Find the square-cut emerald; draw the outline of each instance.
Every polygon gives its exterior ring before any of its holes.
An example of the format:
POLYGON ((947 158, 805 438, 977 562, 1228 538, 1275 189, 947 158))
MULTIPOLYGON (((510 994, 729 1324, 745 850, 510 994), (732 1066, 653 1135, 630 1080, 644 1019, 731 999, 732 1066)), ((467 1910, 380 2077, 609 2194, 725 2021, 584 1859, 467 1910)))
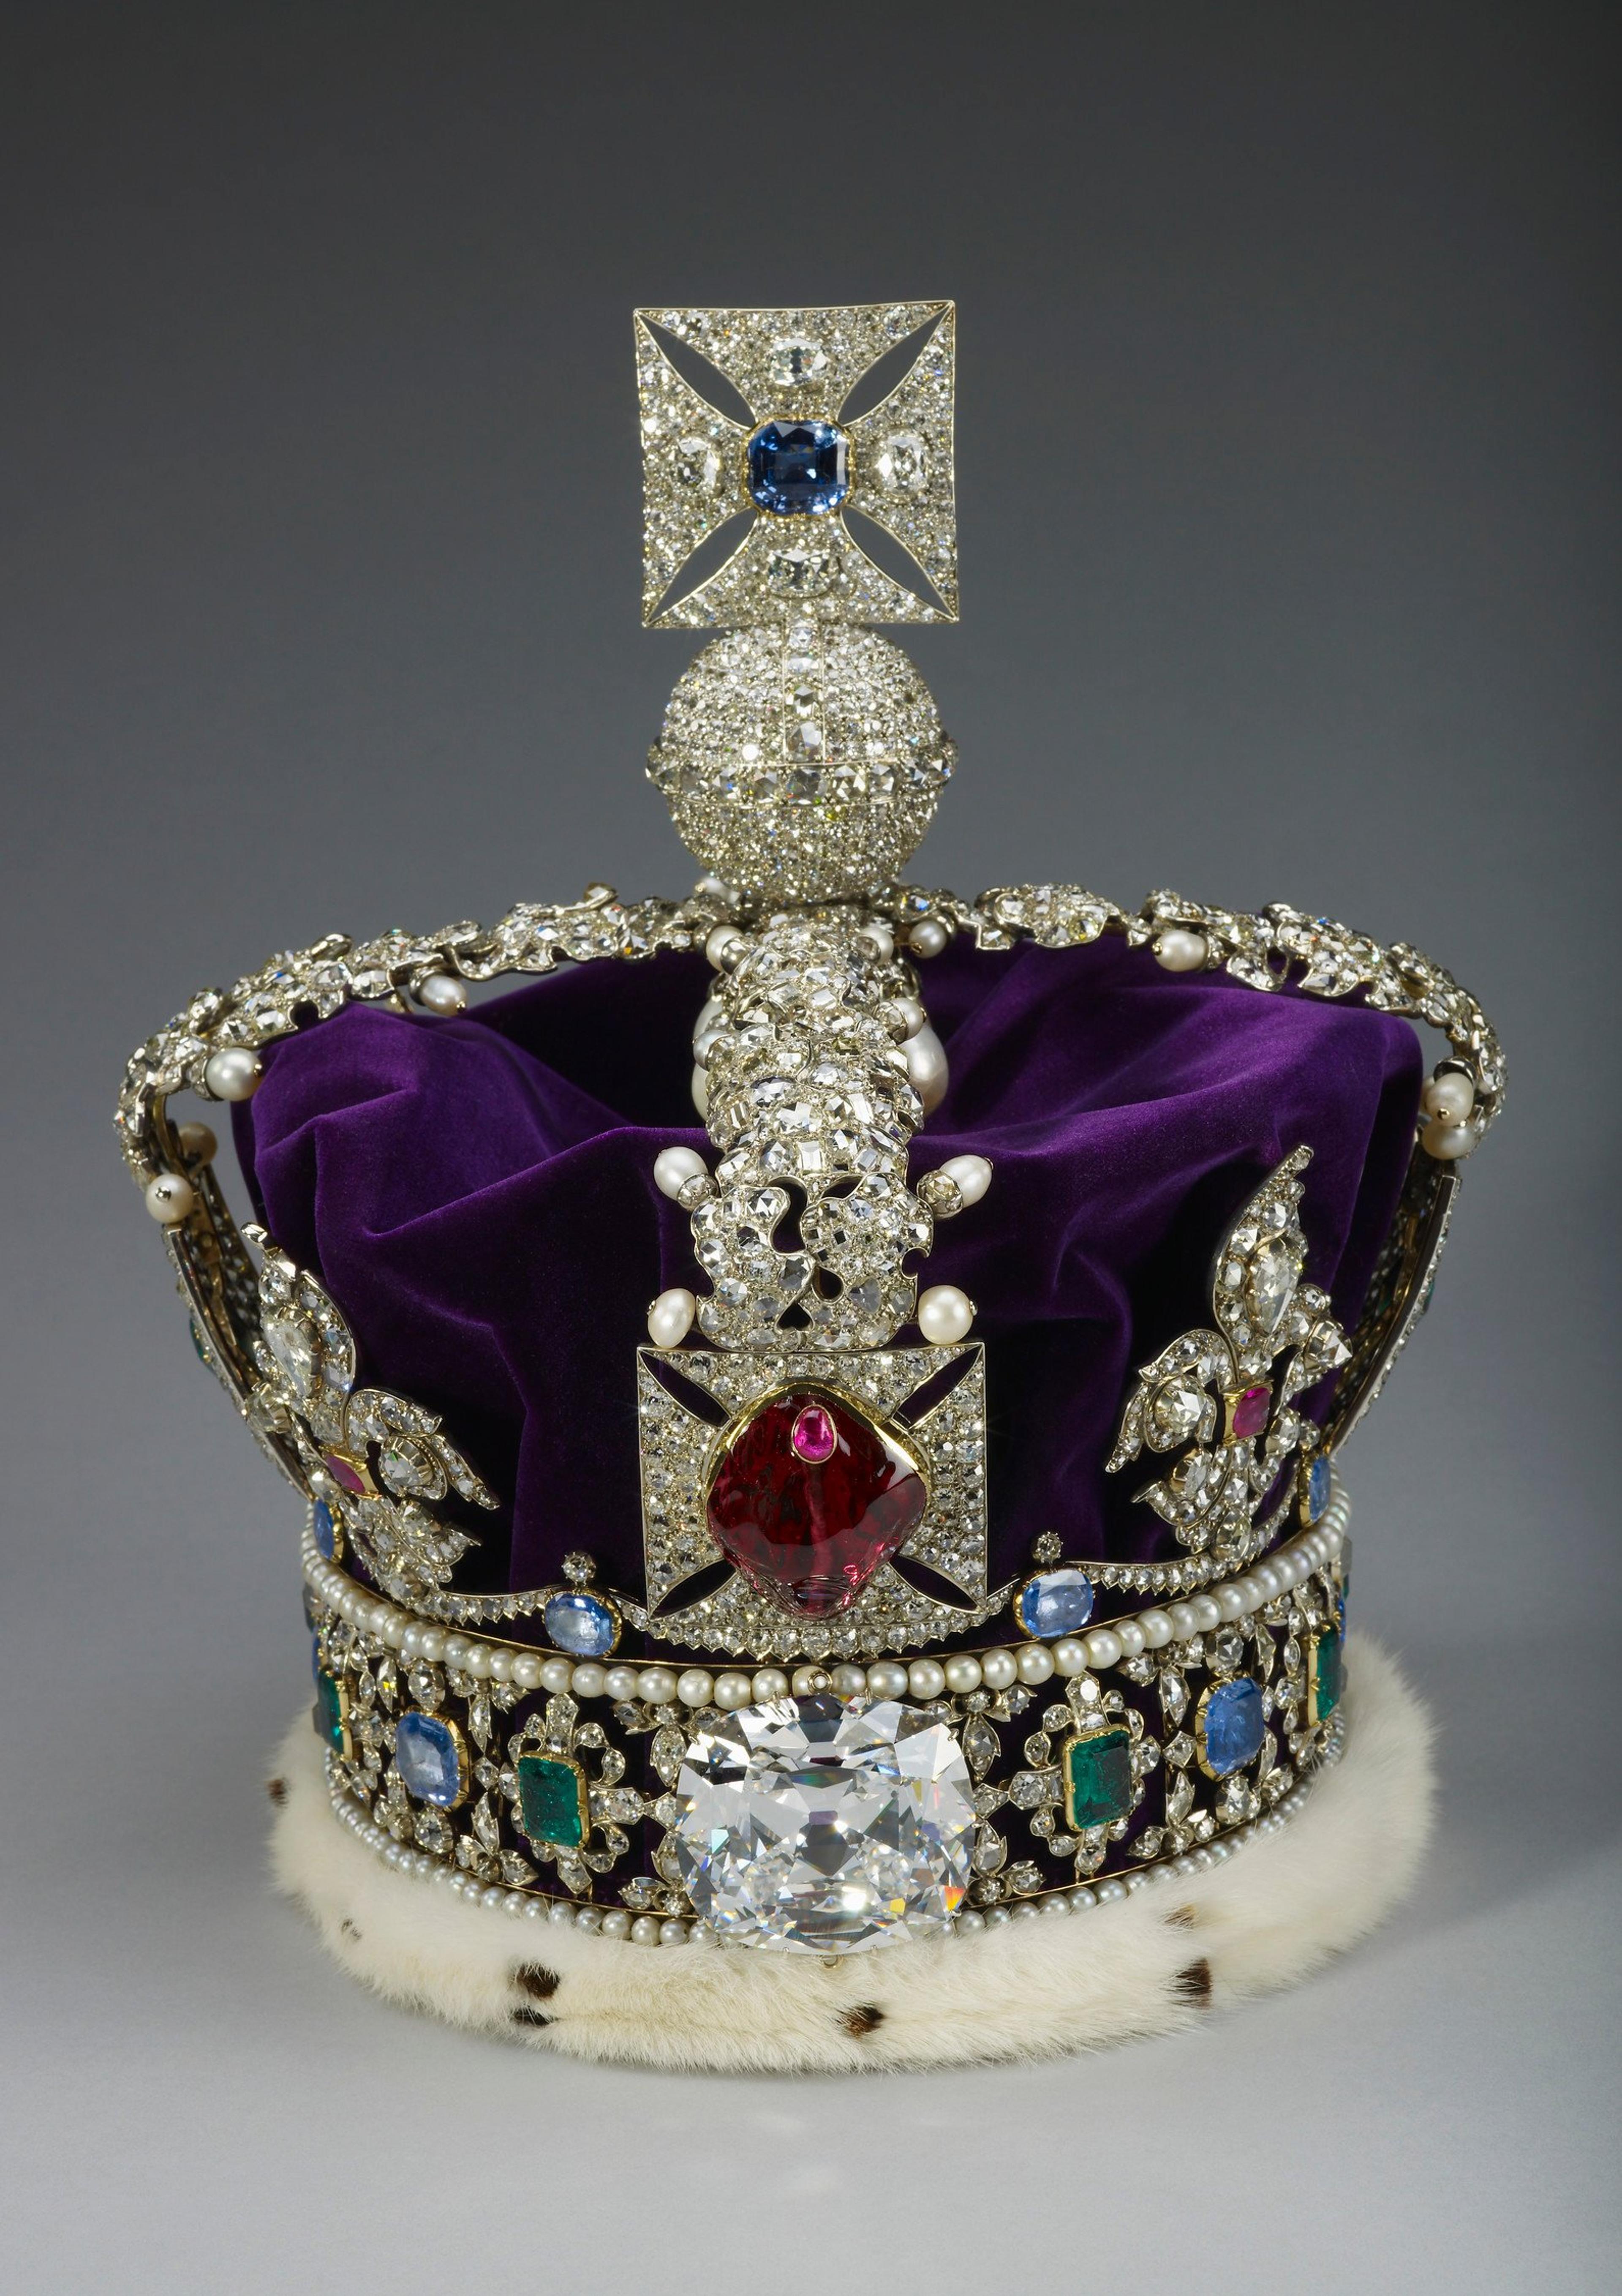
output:
POLYGON ((577 1849, 586 1840, 589 1826, 586 1779, 579 1765, 566 1757, 527 1752, 516 1762, 520 1815, 523 1830, 532 1841, 577 1849))
POLYGON ((1315 1633, 1308 1640, 1308 1678, 1309 1721, 1315 1725, 1323 1722, 1335 1711, 1341 1699, 1343 1682, 1343 1636, 1339 1630, 1326 1630, 1315 1633))
POLYGON ((1126 1727, 1112 1724, 1068 1739, 1062 1754, 1067 1818, 1071 1828, 1077 1831, 1107 1824, 1129 1814, 1133 1801, 1133 1774, 1130 1735, 1126 1727))
POLYGON ((314 1726, 324 1742, 344 1759, 352 1759, 353 1748, 348 1725, 348 1697, 343 1685, 325 1669, 317 1668, 315 1674, 315 1699, 313 1715, 314 1726))

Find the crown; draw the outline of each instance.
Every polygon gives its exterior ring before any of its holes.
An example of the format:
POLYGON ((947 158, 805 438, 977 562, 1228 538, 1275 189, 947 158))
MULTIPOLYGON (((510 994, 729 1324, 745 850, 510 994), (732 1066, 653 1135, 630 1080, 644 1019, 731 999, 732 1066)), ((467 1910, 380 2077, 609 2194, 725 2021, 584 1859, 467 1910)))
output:
POLYGON ((647 768, 706 874, 686 898, 517 906, 495 926, 325 939, 194 999, 130 1062, 117 1125, 188 1308, 195 1349, 297 1498, 316 1700, 273 1780, 282 1873, 348 1962, 396 1996, 585 2049, 692 2062, 831 2063, 1005 2054, 1173 2023, 1222 1989, 1278 1981, 1368 1924, 1411 1871, 1424 1830, 1423 1719, 1376 1647, 1345 1652, 1348 1505, 1339 1459, 1427 1306, 1467 1157, 1502 1103, 1503 1056, 1476 1002, 1428 957, 1281 905, 1248 915, 1159 891, 1133 911, 1074 885, 1003 886, 970 899, 904 882, 955 756, 919 672, 872 625, 957 619, 950 303, 863 308, 639 310, 635 327, 644 483, 643 621, 717 631, 677 680, 647 768), (184 1091, 230 1106, 254 1216, 239 1228, 215 1174, 216 1135, 170 1105, 184 1091), (698 387, 717 372, 750 414, 735 422, 698 387), (1446 1040, 1427 1078, 1411 1022, 1446 1040))

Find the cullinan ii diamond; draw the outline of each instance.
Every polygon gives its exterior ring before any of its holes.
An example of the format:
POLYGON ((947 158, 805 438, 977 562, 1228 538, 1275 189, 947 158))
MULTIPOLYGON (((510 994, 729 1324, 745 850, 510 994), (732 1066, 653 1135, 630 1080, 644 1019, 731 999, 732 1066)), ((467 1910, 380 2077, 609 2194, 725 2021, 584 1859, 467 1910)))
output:
POLYGON ((684 1809, 672 1833, 676 1861, 696 1912, 722 1941, 822 1955, 849 1952, 938 1933, 947 1927, 965 1898, 975 1824, 971 1781, 961 1745, 946 1726, 897 1702, 819 1696, 779 1702, 726 1716, 692 1740, 676 1786, 684 1809))

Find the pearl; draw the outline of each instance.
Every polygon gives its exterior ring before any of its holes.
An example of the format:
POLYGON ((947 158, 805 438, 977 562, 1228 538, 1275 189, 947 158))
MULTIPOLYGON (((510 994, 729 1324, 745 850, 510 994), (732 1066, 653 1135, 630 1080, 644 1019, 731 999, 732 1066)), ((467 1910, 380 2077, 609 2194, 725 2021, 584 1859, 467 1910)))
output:
POLYGON ((562 1925, 569 1923, 571 1919, 571 1908, 565 1901, 554 1899, 548 1905, 546 1918, 554 1924, 562 1925))
POLYGON ((488 1646, 481 1643, 471 1642, 463 1663, 463 1670, 476 1679, 488 1678, 490 1672, 490 1652, 488 1646))
POLYGON ((693 1039, 692 1051, 695 1066, 707 1071, 712 1049, 725 1032, 721 1029, 717 1028, 700 1033, 693 1039))
POLYGON ((707 1074, 702 1068, 695 1065, 692 1074, 691 1086, 691 1095, 695 1109, 701 1119, 707 1118, 708 1111, 709 1086, 707 1074))
POLYGON ((177 1141, 184 1159, 189 1164, 210 1163, 217 1152, 218 1144, 216 1135, 209 1125, 200 1122, 188 1122, 178 1128, 177 1141))
POLYGON ((965 1207, 977 1203, 985 1196, 992 1178, 992 1166, 988 1159, 976 1154, 962 1154, 947 1159, 939 1168, 955 1185, 965 1207))
POLYGON ((697 1301, 693 1292, 683 1287, 673 1287, 660 1294, 649 1309, 647 1322, 649 1339, 656 1349, 668 1349, 677 1348, 691 1330, 697 1313, 697 1301))
MULTIPOLYGON (((488 1667, 490 1678, 499 1681, 510 1681, 512 1677, 512 1668, 519 1654, 507 1648, 498 1646, 489 1652, 488 1667)), ((579 1688, 579 1669, 576 1671, 573 1687, 579 1688)))
POLYGON ((647 1703, 657 1706, 673 1702, 676 1693, 676 1676, 672 1670, 660 1667, 650 1667, 640 1673, 638 1687, 641 1698, 647 1703))
POLYGON ((714 1029, 726 1019, 725 1008, 718 997, 712 996, 705 1003, 693 1024, 694 1038, 714 1029))
POLYGON ((1427 1115, 1456 1123, 1463 1121, 1472 1112, 1475 1098, 1474 1086, 1469 1076, 1455 1070, 1442 1070, 1429 1080, 1421 1096, 1421 1105, 1427 1115))
POLYGON ((574 1666, 570 1685, 572 1694, 580 1699, 593 1699, 602 1696, 605 1687, 605 1669, 594 1661, 583 1661, 574 1666))
POLYGON ((687 1181, 709 1177, 708 1168, 702 1157, 691 1148, 673 1145, 663 1150, 656 1156, 653 1166, 653 1177, 656 1186, 670 1199, 676 1200, 687 1181))
POLYGON ((1189 929, 1172 927, 1162 931, 1152 945, 1156 961, 1165 969, 1175 973, 1188 972, 1201 969, 1206 964, 1209 954, 1209 944, 1204 936, 1189 929))
POLYGON ((791 1677, 791 1691, 796 1698, 822 1695, 829 1688, 829 1677, 825 1669, 810 1662, 795 1669, 791 1677))
POLYGON ((831 1686, 835 1695, 846 1701, 863 1695, 867 1686, 866 1669, 858 1664, 847 1663, 834 1668, 830 1677, 831 1686))
POLYGON ((932 958, 944 951, 952 937, 950 928, 941 920, 933 917, 922 920, 913 926, 908 937, 909 946, 915 954, 923 958, 932 958))
POLYGON ((1012 1652, 1004 1648, 995 1648, 980 1653, 982 1678, 986 1687, 995 1693, 1010 1688, 1019 1677, 1019 1669, 1012 1652))
POLYGON ((604 1914, 602 1927, 602 1936, 619 1940, 627 1940, 631 1935, 632 1917, 627 1909, 614 1909, 604 1914))
POLYGON ((144 1193, 146 1209, 154 1220, 166 1226, 175 1226, 184 1220, 194 1206, 196 1196, 190 1182, 181 1174, 164 1172, 158 1175, 147 1185, 144 1193))
POLYGON ((431 1662, 438 1662, 444 1658, 446 1637, 445 1631, 436 1627, 429 1626, 424 1628, 421 1635, 419 1646, 422 1658, 431 1662))
POLYGON ((753 1686, 756 1703, 768 1703, 785 1699, 789 1693, 790 1685, 788 1674, 780 1669, 766 1668, 756 1671, 753 1686))
POLYGON ((1121 1644, 1116 1634, 1107 1628, 1094 1628, 1083 1637, 1088 1654, 1090 1665, 1096 1669, 1106 1669, 1118 1662, 1121 1655, 1121 1644))
POLYGON ((1189 1602, 1176 1602, 1168 1606, 1167 1614, 1176 1638, 1182 1640, 1191 1638, 1199 1629, 1198 1616, 1189 1602))
POLYGON ((688 1939, 686 1923, 672 1916, 660 1923, 659 1943, 667 1947, 684 1945, 688 1939))
POLYGON ((974 1305, 961 1289, 952 1284, 938 1284, 927 1289, 919 1299, 916 1313, 917 1326, 928 1344, 945 1347, 964 1339, 971 1330, 975 1312, 974 1305))
POLYGON ((660 1923, 657 1917, 645 1915, 637 1917, 632 1923, 630 1934, 633 1942, 643 1946, 653 1946, 659 1943, 660 1923))
POLYGON ((944 1669, 938 1662, 926 1658, 914 1660, 908 1667, 908 1686, 912 1696, 925 1702, 938 1698, 946 1688, 946 1677, 944 1669))
POLYGON ((460 1669, 464 1661, 469 1645, 467 1638, 463 1636, 453 1633, 447 1636, 443 1655, 446 1664, 455 1669, 460 1669))
POLYGON ((717 970, 732 971, 744 953, 745 937, 735 926, 723 923, 714 928, 705 940, 705 953, 711 965, 717 970))
POLYGON ((678 1676, 676 1686, 676 1697, 684 1704, 694 1710, 710 1702, 714 1686, 712 1676, 703 1669, 693 1668, 686 1669, 678 1676))
POLYGON ((414 1622, 407 1626, 402 1638, 401 1654, 409 1658, 421 1656, 422 1627, 414 1622))
POLYGON ((600 1927, 602 1915, 598 1908, 590 1906, 578 1908, 574 1915, 575 1925, 582 1931, 595 1932, 600 1927))
POLYGON ((881 921, 869 919, 858 929, 855 938, 869 944, 875 953, 880 962, 888 962, 894 953, 894 938, 889 928, 881 921))
POLYGON ((1062 1892, 1055 1892, 1044 1898, 1036 1910, 1044 1916, 1069 1915, 1070 1909, 1068 1902, 1062 1892))
POLYGON ((913 1036, 925 1025, 927 1016, 921 1002, 913 996, 888 999, 880 1008, 880 1015, 897 1040, 903 1042, 913 1036))
POLYGON ((979 1689, 982 1680, 982 1671, 979 1660, 971 1653, 961 1653, 946 1659, 943 1669, 946 1687, 956 1694, 968 1694, 979 1689))
POLYGON ((983 1931, 986 1925, 984 1915, 973 1909, 963 1912, 957 1917, 956 1930, 959 1934, 971 1934, 983 1931))
POLYGON ((1222 1623, 1222 1614, 1219 1606, 1208 1593, 1202 1593, 1193 1597, 1192 1604, 1200 1632, 1210 1632, 1222 1623))
POLYGON ((418 983, 414 991, 416 1001, 425 1009, 438 1015, 451 1017, 464 1011, 468 1002, 468 989, 462 980, 451 975, 440 973, 430 976, 418 983))
POLYGON ((1086 1644, 1081 1638, 1065 1636, 1051 1645, 1055 1672, 1062 1678, 1073 1678, 1085 1672, 1089 1662, 1086 1644))
POLYGON ((868 1691, 875 1698, 898 1698, 905 1693, 909 1686, 909 1669, 905 1664, 892 1660, 881 1660, 869 1665, 867 1671, 868 1691))
POLYGON ((209 1057, 204 1068, 203 1081, 208 1093, 215 1098, 230 1102, 244 1101, 251 1097, 263 1079, 259 1056, 248 1047, 225 1047, 209 1057))
POLYGON ((1278 1571, 1271 1563, 1263 1563, 1257 1567, 1253 1575, 1264 1602, 1275 1598, 1283 1589, 1278 1571))
POLYGON ((1145 1645, 1142 1628, 1135 1620, 1124 1619, 1115 1621, 1112 1630, 1119 1642, 1122 1656, 1132 1659, 1141 1654, 1145 1645))
POLYGON ((1232 1622, 1244 1616, 1247 1607, 1243 1594, 1237 1583, 1228 1582, 1215 1589, 1213 1598, 1217 1605, 1220 1620, 1224 1622, 1232 1622))
POLYGON ((1020 1680, 1028 1685, 1038 1685, 1051 1678, 1054 1671, 1054 1662, 1052 1651, 1046 1644, 1034 1643, 1022 1645, 1014 1655, 1017 1672, 1020 1680))
POLYGON ((909 1080, 918 1095, 926 1116, 934 1111, 944 1099, 949 1084, 949 1069, 945 1049, 933 1029, 926 1024, 906 1041, 903 1047, 909 1080))
POLYGON ((635 1668, 621 1664, 607 1669, 604 1677, 604 1694, 617 1703, 629 1702, 638 1696, 639 1677, 635 1668))
POLYGON ((1174 1632, 1171 1620, 1163 1609, 1152 1608, 1140 1614, 1137 1623, 1143 1634, 1145 1647, 1151 1650, 1164 1647, 1173 1639, 1174 1632))
POLYGON ((519 1655, 513 1665, 512 1680, 522 1689, 533 1691, 541 1687, 542 1673, 542 1661, 531 1652, 519 1655))
POLYGON ((1478 1143, 1479 1136, 1472 1124, 1451 1122, 1436 1117, 1425 1125, 1421 1135, 1421 1144, 1430 1156, 1439 1160, 1454 1160, 1468 1156, 1478 1143))
POLYGON ((542 1685, 549 1692, 560 1694, 569 1692, 573 1675, 573 1664, 569 1660, 561 1657, 553 1657, 544 1660, 541 1670, 542 1685))

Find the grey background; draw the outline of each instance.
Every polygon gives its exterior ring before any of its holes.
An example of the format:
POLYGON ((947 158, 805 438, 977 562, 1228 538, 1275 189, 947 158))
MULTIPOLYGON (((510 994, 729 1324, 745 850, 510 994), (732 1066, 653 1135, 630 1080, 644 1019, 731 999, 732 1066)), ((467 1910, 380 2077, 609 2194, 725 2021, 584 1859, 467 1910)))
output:
POLYGON ((1615 1301, 1617 559, 1615 49, 1612 11, 1561 6, 555 9, 55 5, 4 12, 3 512, 7 1156, 4 1753, 5 2287, 27 2292, 539 2284, 704 2290, 1029 2285, 1601 2290, 1616 2271, 1615 1301), (123 1056, 193 988, 325 931, 497 914, 513 898, 675 889, 691 874, 638 766, 692 638, 641 634, 629 308, 638 301, 830 301, 958 298, 963 625, 911 639, 964 758, 920 873, 968 889, 1047 873, 1134 901, 1153 882, 1242 906, 1280 897, 1431 950, 1483 996, 1511 1052, 1511 1108, 1470 1179, 1434 1314, 1351 1461, 1361 1618, 1401 1650, 1442 1720, 1443 1824, 1421 1891, 1372 1944, 1307 1988, 1177 2040, 1085 2062, 863 2083, 694 2080, 578 2068, 410 2021, 353 1990, 263 1885, 263 1757, 307 1691, 288 1503, 193 1363, 157 1242, 117 1162, 108 1123, 123 1056))

